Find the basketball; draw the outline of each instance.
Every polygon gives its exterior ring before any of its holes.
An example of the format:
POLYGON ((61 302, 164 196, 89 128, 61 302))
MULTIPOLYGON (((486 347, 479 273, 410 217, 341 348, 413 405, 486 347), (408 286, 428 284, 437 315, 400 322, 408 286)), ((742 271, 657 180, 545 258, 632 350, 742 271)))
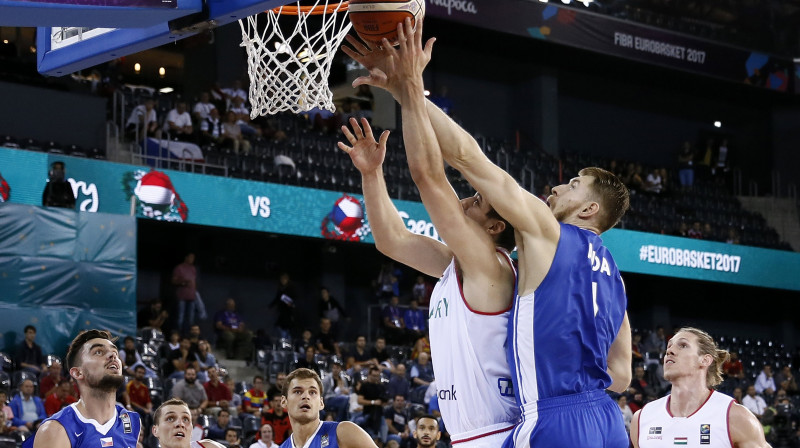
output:
POLYGON ((349 0, 349 16, 354 29, 363 40, 370 43, 380 45, 383 38, 388 39, 394 45, 397 41, 397 24, 410 17, 415 25, 417 19, 423 18, 425 11, 425 0, 385 0, 381 1, 369 0, 349 0))

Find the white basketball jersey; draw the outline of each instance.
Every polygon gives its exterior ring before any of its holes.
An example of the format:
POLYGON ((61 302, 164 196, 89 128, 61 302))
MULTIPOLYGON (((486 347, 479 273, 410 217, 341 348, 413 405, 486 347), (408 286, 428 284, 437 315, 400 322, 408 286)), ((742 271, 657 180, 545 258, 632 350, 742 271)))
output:
MULTIPOLYGON (((472 311, 464 298, 454 258, 434 288, 429 306, 429 321, 431 348, 438 402, 445 425, 454 443, 480 439, 484 436, 512 429, 519 417, 519 410, 514 397, 514 389, 504 347, 507 339, 507 328, 510 309, 494 314, 472 311)), ((514 268, 508 253, 498 249, 510 265, 514 268)))
POLYGON ((729 436, 728 417, 728 412, 734 401, 731 397, 713 390, 706 402, 696 411, 688 417, 673 417, 669 410, 670 395, 647 404, 642 410, 639 417, 639 430, 638 443, 640 448, 652 448, 681 446, 699 448, 707 447, 712 448, 732 446, 729 436))

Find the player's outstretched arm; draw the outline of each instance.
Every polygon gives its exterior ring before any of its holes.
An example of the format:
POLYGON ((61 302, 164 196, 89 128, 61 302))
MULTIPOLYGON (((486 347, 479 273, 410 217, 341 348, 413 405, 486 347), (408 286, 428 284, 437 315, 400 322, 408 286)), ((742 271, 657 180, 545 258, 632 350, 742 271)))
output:
POLYGON ((472 186, 485 197, 500 215, 515 227, 516 231, 521 231, 534 235, 542 235, 557 241, 559 233, 558 224, 546 204, 530 193, 521 188, 511 176, 488 159, 483 153, 475 139, 435 105, 427 100, 428 113, 437 138, 440 143, 443 157, 449 164, 462 173, 472 186))
POLYGON ((54 420, 50 420, 42 424, 36 433, 34 441, 33 448, 71 448, 71 444, 68 437, 65 429, 61 424, 54 420))
POLYGON ((350 118, 352 133, 345 125, 341 128, 351 147, 339 141, 338 147, 350 156, 355 166, 362 174, 362 185, 367 212, 377 250, 395 260, 434 277, 440 277, 452 259, 452 252, 443 244, 431 238, 410 232, 405 226, 389 196, 383 176, 382 168, 389 131, 385 131, 376 143, 369 122, 363 118, 360 126, 356 119, 350 118))
POLYGON ((763 427, 752 412, 740 404, 733 403, 728 410, 728 429, 733 446, 737 448, 769 448, 770 446, 766 441, 763 427))
POLYGON ((372 439, 360 426, 348 421, 338 423, 337 429, 337 440, 340 447, 345 448, 371 448, 376 446, 372 439))
POLYGON ((630 439, 634 448, 639 448, 638 441, 639 426, 639 422, 641 410, 637 410, 634 414, 630 426, 630 439))
POLYGON ((421 198, 437 230, 459 261, 460 267, 466 272, 465 281, 476 281, 479 275, 495 279, 501 276, 502 265, 496 256, 494 242, 488 230, 499 234, 504 228, 505 223, 496 222, 497 229, 485 229, 464 214, 464 209, 445 174, 441 150, 427 112, 422 73, 430 58, 433 40, 429 40, 423 48, 422 39, 423 21, 418 22, 415 30, 409 18, 398 29, 399 46, 397 50, 386 42, 384 46, 394 61, 393 75, 398 83, 397 92, 401 100, 402 110, 403 134, 410 173, 420 192, 421 198))
POLYGON ((617 393, 623 393, 629 386, 631 382, 632 376, 631 366, 632 362, 632 352, 631 331, 628 316, 626 311, 624 318, 617 335, 609 350, 608 359, 607 371, 612 380, 612 385, 607 389, 617 393))

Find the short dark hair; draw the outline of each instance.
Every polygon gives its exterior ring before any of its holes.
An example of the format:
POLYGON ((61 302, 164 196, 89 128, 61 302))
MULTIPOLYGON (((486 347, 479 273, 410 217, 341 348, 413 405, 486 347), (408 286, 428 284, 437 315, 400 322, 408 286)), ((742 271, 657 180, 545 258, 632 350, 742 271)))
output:
POLYGON ((322 382, 318 374, 312 370, 305 368, 298 368, 290 373, 287 377, 282 392, 283 396, 288 396, 289 392, 289 388, 290 384, 293 379, 311 379, 315 380, 319 389, 319 393, 322 394, 323 390, 322 382))
POLYGON ((140 365, 136 365, 134 369, 134 372, 139 371, 137 370, 141 369, 145 371, 146 371, 146 369, 143 365, 139 364, 140 365))
POLYGON ((588 167, 579 171, 579 176, 590 176, 594 178, 594 182, 591 183, 590 190, 595 194, 597 199, 600 204, 600 214, 599 229, 601 233, 615 226, 621 219, 630 207, 630 194, 628 189, 622 181, 614 174, 604 169, 597 167, 588 167))
POLYGON ((156 410, 153 417, 153 424, 158 426, 161 415, 163 408, 167 406, 172 406, 172 405, 189 407, 186 402, 178 398, 171 398, 160 405, 156 410))
POLYGON ((227 409, 223 408, 219 410, 217 414, 217 418, 218 418, 220 414, 224 412, 230 416, 230 411, 227 409))
POLYGON ((35 327, 32 325, 26 325, 24 328, 24 333, 27 333, 29 329, 34 331, 35 332, 37 331, 35 327))
POLYGON ((225 434, 226 436, 228 432, 232 431, 237 435, 235 436, 239 437, 239 431, 237 428, 233 427, 230 427, 225 430, 225 434))
POLYGON ((66 358, 68 370, 78 365, 77 361, 79 360, 79 353, 86 342, 92 339, 106 339, 113 343, 116 343, 117 338, 112 336, 110 332, 106 330, 90 329, 92 330, 85 330, 79 333, 72 341, 68 349, 66 358))
POLYGON ((506 220, 492 207, 487 214, 487 217, 499 220, 505 224, 504 230, 499 234, 495 243, 498 246, 509 251, 513 251, 516 246, 515 237, 515 231, 513 226, 506 220))
POLYGON ((263 382, 264 382, 264 377, 260 375, 255 375, 253 378, 253 380, 254 384, 256 380, 259 379, 263 382))
POLYGON ((429 419, 434 420, 437 424, 437 428, 439 424, 439 423, 438 419, 434 416, 431 414, 425 414, 418 417, 417 420, 418 421, 421 419, 429 419))
POLYGON ((190 365, 190 366, 185 367, 184 372, 184 373, 188 371, 188 370, 192 370, 196 372, 195 373, 197 372, 197 368, 194 368, 196 367, 190 365))
POLYGON ((131 336, 127 336, 124 338, 124 342, 127 342, 129 340, 135 343, 135 339, 131 336))

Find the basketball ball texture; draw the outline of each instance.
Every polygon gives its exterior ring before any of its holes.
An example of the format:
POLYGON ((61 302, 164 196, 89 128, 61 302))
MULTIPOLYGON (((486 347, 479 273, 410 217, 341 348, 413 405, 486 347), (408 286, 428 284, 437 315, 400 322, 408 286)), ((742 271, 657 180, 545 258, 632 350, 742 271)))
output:
POLYGON ((424 16, 425 10, 425 0, 349 0, 349 17, 354 29, 363 40, 380 46, 382 38, 387 38, 392 45, 397 44, 397 25, 410 17, 414 26, 416 26, 416 21, 424 16))

